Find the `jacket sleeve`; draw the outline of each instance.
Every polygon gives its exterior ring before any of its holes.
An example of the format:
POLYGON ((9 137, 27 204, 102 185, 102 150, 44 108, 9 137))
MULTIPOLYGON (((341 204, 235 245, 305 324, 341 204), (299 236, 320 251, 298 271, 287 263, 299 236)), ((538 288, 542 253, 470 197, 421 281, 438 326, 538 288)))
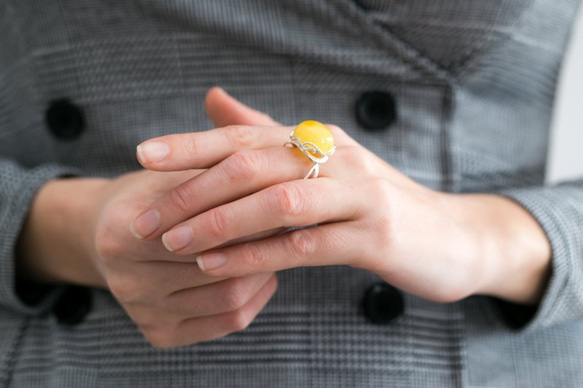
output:
POLYGON ((32 202, 38 189, 48 180, 60 177, 79 175, 79 171, 68 167, 56 165, 44 165, 31 169, 27 169, 11 161, 0 159, 0 304, 4 307, 26 314, 39 314, 47 310, 57 298, 60 288, 18 282, 15 275, 15 247, 21 230, 29 211, 32 202))
POLYGON ((524 188, 503 190, 501 194, 519 203, 535 217, 544 230, 551 244, 552 252, 552 272, 547 288, 539 305, 531 309, 496 301, 496 308, 502 315, 510 326, 517 329, 530 330, 548 327, 572 320, 583 318, 583 181, 572 181, 549 187, 524 188))

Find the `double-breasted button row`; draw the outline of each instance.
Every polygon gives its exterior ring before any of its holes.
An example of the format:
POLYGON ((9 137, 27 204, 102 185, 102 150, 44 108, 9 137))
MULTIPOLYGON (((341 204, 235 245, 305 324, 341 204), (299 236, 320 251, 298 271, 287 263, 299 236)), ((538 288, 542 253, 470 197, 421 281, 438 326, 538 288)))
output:
MULTIPOLYGON (((356 120, 361 127, 367 130, 386 130, 397 120, 397 109, 395 100, 392 94, 386 91, 367 91, 358 98, 355 104, 355 116, 356 120)), ((46 110, 45 119, 48 128, 53 135, 62 140, 73 140, 79 137, 85 129, 85 118, 81 108, 66 98, 62 98, 51 102, 46 110)))
MULTIPOLYGON (((365 316, 371 323, 378 324, 388 324, 400 316, 404 313, 404 302, 402 294, 395 287, 383 282, 379 282, 370 286, 366 291, 363 300, 363 308, 365 316)), ((54 305, 52 311, 58 322, 67 325, 75 325, 82 322, 86 316, 91 311, 92 305, 92 294, 88 288, 70 285, 66 288, 54 305)))

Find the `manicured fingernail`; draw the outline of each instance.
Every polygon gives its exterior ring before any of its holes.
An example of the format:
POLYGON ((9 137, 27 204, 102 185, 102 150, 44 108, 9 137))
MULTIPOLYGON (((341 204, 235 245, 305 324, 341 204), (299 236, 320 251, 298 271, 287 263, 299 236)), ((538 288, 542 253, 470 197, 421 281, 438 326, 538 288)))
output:
POLYGON ((137 153, 139 158, 142 163, 152 163, 161 161, 167 157, 170 152, 169 146, 163 142, 154 141, 143 143, 137 146, 137 153))
POLYGON ((211 270, 218 268, 226 263, 227 259, 226 255, 219 253, 208 253, 210 254, 199 255, 196 259, 198 265, 202 271, 211 270))
POLYGON ((162 241, 165 247, 171 252, 173 252, 183 248, 190 244, 193 238, 192 231, 189 225, 185 225, 169 231, 162 236, 162 241))
POLYGON ((154 210, 150 210, 138 217, 130 226, 130 230, 135 237, 142 239, 152 234, 159 228, 160 224, 160 215, 158 211, 154 210))

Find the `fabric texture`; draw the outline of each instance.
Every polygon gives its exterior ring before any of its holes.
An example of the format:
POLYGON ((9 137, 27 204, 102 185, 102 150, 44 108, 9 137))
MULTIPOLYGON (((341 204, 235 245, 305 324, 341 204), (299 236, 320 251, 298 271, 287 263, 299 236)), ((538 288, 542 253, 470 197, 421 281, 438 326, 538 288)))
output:
POLYGON ((579 0, 436 0, 432 1, 362 0, 7 0, 0 4, 0 387, 263 387, 575 387, 583 384, 583 202, 583 181, 567 182, 555 187, 543 187, 549 126, 558 72, 579 0), (35 306, 26 305, 15 292, 14 247, 34 195, 46 180, 69 175, 112 177, 138 169, 134 147, 147 138, 166 134, 210 129, 202 104, 207 89, 218 84, 243 102, 289 125, 308 119, 336 123, 365 146, 411 178, 432 189, 459 192, 490 192, 505 195, 521 204, 536 217, 552 242, 553 274, 540 307, 517 328, 509 326, 503 309, 488 297, 472 297, 458 303, 436 304, 405 294, 405 313, 390 325, 373 325, 364 318, 361 305, 365 290, 379 278, 367 272, 344 267, 302 268, 280 272, 278 293, 247 330, 210 342, 163 351, 150 346, 108 291, 92 290, 93 308, 82 324, 60 325, 50 310, 59 292, 55 288, 35 306), (369 132, 358 126, 353 107, 362 92, 387 90, 395 99, 398 119, 388 132, 369 132), (76 140, 63 140, 49 131, 44 117, 50 104, 66 97, 83 112, 87 128, 76 140))

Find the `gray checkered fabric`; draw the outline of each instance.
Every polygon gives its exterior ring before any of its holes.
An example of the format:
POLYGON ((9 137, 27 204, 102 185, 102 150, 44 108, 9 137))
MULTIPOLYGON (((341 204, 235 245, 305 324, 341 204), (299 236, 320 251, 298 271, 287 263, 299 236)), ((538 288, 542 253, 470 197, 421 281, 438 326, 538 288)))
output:
POLYGON ((549 126, 558 71, 579 0, 99 0, 1 0, 0 11, 0 387, 569 387, 583 387, 583 181, 567 182, 552 188, 543 186, 549 126), (215 341, 169 350, 152 349, 109 293, 92 289, 93 309, 82 323, 72 326, 59 324, 50 310, 60 289, 51 290, 38 304, 27 305, 15 294, 14 244, 36 190, 49 179, 70 174, 112 177, 136 169, 135 146, 144 139, 164 134, 210 129, 201 101, 209 87, 219 85, 244 102, 289 125, 307 118, 339 124, 353 137, 413 179, 433 189, 461 192, 497 192, 519 201, 538 219, 553 243, 553 276, 537 313, 518 328, 510 323, 511 312, 495 300, 476 296, 455 304, 435 304, 405 294, 405 313, 390 325, 373 325, 366 320, 360 306, 365 290, 378 279, 368 272, 342 267, 295 269, 279 273, 279 292, 248 329, 215 341), (369 90, 389 91, 395 98, 399 118, 388 132, 367 132, 356 123, 353 105, 360 95, 369 90), (67 98, 83 110, 87 128, 78 139, 66 141, 50 134, 44 114, 52 101, 67 98))

